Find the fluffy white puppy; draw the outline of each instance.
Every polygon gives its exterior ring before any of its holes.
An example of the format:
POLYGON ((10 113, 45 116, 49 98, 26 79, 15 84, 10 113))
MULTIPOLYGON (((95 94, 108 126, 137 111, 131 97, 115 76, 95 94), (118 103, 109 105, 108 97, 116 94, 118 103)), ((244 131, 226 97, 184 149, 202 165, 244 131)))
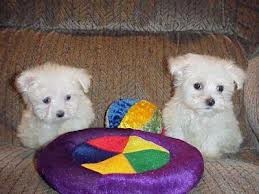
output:
POLYGON ((22 95, 27 108, 23 112, 21 122, 18 127, 17 134, 24 146, 32 148, 37 148, 49 142, 59 135, 71 131, 73 131, 89 127, 89 126, 94 119, 94 114, 91 101, 89 99, 85 94, 88 90, 91 78, 84 69, 80 69, 56 64, 48 62, 42 65, 23 72, 16 80, 16 84, 19 91, 22 95))
POLYGON ((194 54, 189 53, 185 55, 169 59, 169 65, 170 73, 175 77, 175 94, 165 106, 163 113, 163 119, 167 135, 176 138, 183 140, 195 146, 207 157, 219 157, 224 153, 234 153, 238 151, 242 140, 239 124, 234 114, 233 110, 232 95, 235 89, 241 89, 245 78, 245 73, 231 61, 210 56, 194 54))

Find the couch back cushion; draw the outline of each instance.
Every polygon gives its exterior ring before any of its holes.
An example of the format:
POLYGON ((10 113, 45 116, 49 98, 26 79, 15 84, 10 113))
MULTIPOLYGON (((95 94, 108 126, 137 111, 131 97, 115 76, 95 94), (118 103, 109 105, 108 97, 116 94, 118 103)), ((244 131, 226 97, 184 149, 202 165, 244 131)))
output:
POLYGON ((193 31, 198 32, 202 31, 209 32, 236 35, 254 46, 259 40, 257 35, 258 11, 259 4, 255 1, 247 1, 231 0, 225 1, 209 0, 200 0, 196 1, 186 0, 166 0, 162 1, 138 0, 123 1, 119 0, 108 1, 102 0, 94 1, 78 0, 74 1, 68 0, 57 0, 53 1, 35 0, 20 1, 8 0, 0 0, 0 26, 5 27, 29 28, 34 30, 49 31, 53 30, 61 32, 92 34, 100 33, 115 34, 147 33, 158 33, 186 31, 193 31))
POLYGON ((205 0, 193 1, 186 0, 178 1, 174 0, 160 1, 140 0, 123 1, 119 0, 111 1, 91 1, 79 0, 75 1, 65 0, 47 1, 39 0, 35 1, 31 0, 22 2, 10 0, 5 0, 1 3, 0 10, 0 26, 11 27, 20 27, 41 30, 53 30, 65 32, 75 31, 88 34, 101 32, 118 33, 124 33, 145 32, 158 33, 170 31, 186 31, 190 30, 199 31, 205 30, 208 32, 215 32, 232 33, 235 28, 237 9, 241 6, 235 3, 236 0, 228 1, 209 1, 205 0))
MULTIPOLYGON (((48 33, 36 32, 29 30, 17 30, 6 29, 0 31, 0 61, 1 69, 0 106, 1 110, 0 123, 0 138, 5 141, 16 141, 15 134, 15 130, 19 122, 24 106, 20 96, 14 87, 14 79, 17 74, 28 68, 39 65, 47 61, 51 61, 66 65, 84 68, 86 68, 93 77, 91 87, 88 95, 93 102, 96 118, 92 127, 104 127, 105 112, 112 101, 121 98, 131 97, 135 98, 146 99, 156 104, 162 109, 172 94, 172 79, 167 69, 166 60, 167 56, 174 56, 190 52, 210 55, 233 59, 241 67, 245 69, 248 64, 239 45, 236 40, 225 36, 217 35, 175 33, 169 36, 118 36, 114 37, 108 36, 79 36, 68 34, 64 34, 53 32, 48 33)), ((243 98, 242 92, 238 92, 234 96, 235 112, 237 116, 242 117, 241 111, 243 104, 242 100, 243 98)))

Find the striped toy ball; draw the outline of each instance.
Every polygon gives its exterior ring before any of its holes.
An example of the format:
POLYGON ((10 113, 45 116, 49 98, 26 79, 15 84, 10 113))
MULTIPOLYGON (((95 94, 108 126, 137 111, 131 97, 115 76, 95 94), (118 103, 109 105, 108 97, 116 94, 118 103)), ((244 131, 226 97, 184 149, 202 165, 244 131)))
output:
POLYGON ((116 101, 113 102, 109 107, 106 113, 106 127, 109 128, 129 128, 141 130, 151 132, 158 133, 162 133, 162 117, 161 112, 156 105, 146 100, 141 100, 130 98, 126 98, 128 99, 120 99, 116 101))

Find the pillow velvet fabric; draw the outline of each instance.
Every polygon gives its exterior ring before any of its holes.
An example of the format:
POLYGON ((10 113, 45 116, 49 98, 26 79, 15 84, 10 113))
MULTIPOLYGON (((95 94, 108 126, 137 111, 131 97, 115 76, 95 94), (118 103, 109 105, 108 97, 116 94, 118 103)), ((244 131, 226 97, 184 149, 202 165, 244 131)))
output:
POLYGON ((111 129, 99 128, 97 129, 87 129, 79 131, 67 133, 59 137, 38 152, 36 156, 36 166, 39 173, 54 189, 61 193, 161 193, 185 193, 189 191, 199 182, 204 170, 204 165, 202 156, 198 150, 192 146, 182 141, 157 134, 142 131, 129 129, 111 129))

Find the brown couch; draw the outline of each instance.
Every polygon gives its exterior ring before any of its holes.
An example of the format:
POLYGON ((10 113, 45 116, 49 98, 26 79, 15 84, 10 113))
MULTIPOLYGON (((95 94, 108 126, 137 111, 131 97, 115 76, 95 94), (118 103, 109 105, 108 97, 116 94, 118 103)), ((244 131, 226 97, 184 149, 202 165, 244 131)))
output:
POLYGON ((197 187, 191 192, 196 193, 259 193, 259 156, 258 152, 259 124, 259 94, 258 81, 259 71, 258 42, 258 31, 259 5, 254 1, 190 1, 182 0, 150 1, 146 0, 140 1, 81 1, 60 0, 54 1, 20 1, 2 0, 0 4, 0 81, 1 85, 0 92, 0 193, 55 193, 38 175, 33 164, 34 150, 22 147, 15 135, 15 131, 21 117, 21 112, 24 107, 21 99, 13 85, 15 75, 28 68, 39 65, 47 61, 53 61, 61 64, 86 68, 93 77, 93 81, 89 95, 94 104, 96 118, 92 127, 104 127, 104 114, 109 104, 116 99, 126 97, 142 98, 155 102, 161 109, 173 93, 172 88, 172 80, 167 70, 166 58, 190 52, 212 55, 235 60, 237 65, 248 71, 248 78, 244 87, 244 91, 238 92, 233 97, 235 112, 240 122, 244 140, 240 153, 233 155, 225 155, 221 160, 206 160, 204 176, 197 187))

